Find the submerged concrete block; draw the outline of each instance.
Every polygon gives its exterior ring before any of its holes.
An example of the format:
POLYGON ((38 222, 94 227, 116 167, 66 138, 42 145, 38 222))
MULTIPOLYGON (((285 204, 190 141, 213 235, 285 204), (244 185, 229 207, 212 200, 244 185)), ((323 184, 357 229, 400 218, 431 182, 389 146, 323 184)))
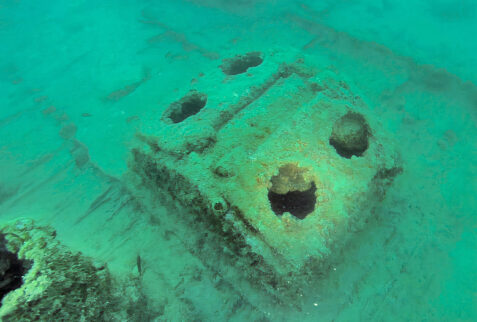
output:
POLYGON ((224 245, 235 250, 248 275, 252 269, 260 273, 256 277, 266 275, 274 283, 309 273, 308 267, 326 267, 326 258, 345 244, 355 229, 362 227, 374 208, 382 199, 388 186, 401 170, 396 144, 362 99, 353 93, 349 85, 331 70, 312 68, 300 61, 290 64, 269 62, 266 67, 253 67, 257 74, 234 76, 221 83, 206 79, 196 84, 194 89, 170 104, 154 126, 147 125, 138 136, 142 144, 133 150, 130 168, 139 180, 137 185, 158 194, 165 193, 170 195, 200 220, 210 221, 215 230, 224 235, 224 245))

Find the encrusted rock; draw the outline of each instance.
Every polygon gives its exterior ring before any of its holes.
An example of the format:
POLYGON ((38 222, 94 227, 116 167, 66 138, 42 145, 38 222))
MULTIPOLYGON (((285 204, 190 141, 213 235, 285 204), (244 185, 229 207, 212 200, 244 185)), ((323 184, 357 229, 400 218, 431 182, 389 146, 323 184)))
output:
POLYGON ((145 301, 138 287, 137 282, 131 279, 126 283, 120 282, 113 278, 105 265, 99 265, 89 258, 77 253, 73 253, 55 239, 56 233, 51 227, 36 226, 32 220, 22 219, 0 226, 0 261, 2 282, 0 288, 3 298, 0 309, 0 321, 113 321, 140 320, 147 317, 145 301))

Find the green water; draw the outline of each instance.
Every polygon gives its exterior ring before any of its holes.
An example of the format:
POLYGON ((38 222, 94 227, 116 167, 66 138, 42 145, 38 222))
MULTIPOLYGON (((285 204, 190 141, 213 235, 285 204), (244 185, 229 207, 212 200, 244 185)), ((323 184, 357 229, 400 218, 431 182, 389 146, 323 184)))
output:
POLYGON ((139 253, 144 271, 141 286, 149 302, 145 310, 150 310, 157 321, 203 320, 212 321, 477 321, 477 169, 477 3, 470 0, 454 1, 446 0, 396 1, 388 0, 262 1, 258 0, 120 1, 0 1, 0 222, 25 217, 55 228, 59 242, 107 264, 112 274, 118 278, 137 273, 137 258, 139 253), (330 67, 357 90, 398 143, 404 167, 377 210, 379 219, 370 223, 341 253, 342 259, 331 274, 314 280, 298 306, 287 306, 249 288, 233 287, 246 280, 237 268, 213 262, 219 247, 210 247, 210 261, 196 255, 191 229, 175 219, 173 211, 166 205, 156 205, 146 212, 130 205, 130 195, 120 188, 127 185, 128 159, 139 129, 153 127, 168 104, 184 95, 200 77, 228 81, 219 68, 222 59, 254 50, 293 58, 302 55, 310 65, 330 67))

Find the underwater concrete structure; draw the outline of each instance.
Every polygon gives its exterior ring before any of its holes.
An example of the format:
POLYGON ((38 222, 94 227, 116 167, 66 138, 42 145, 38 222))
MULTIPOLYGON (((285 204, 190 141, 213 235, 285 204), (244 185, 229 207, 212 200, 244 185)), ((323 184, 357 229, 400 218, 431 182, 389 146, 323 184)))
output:
POLYGON ((183 208, 194 215, 195 219, 208 222, 211 230, 223 235, 224 246, 237 255, 237 265, 242 265, 246 275, 274 289, 327 269, 327 259, 353 237, 352 231, 363 228, 374 207, 383 199, 387 188, 402 169, 396 143, 371 112, 364 99, 354 93, 352 87, 332 69, 307 65, 302 57, 285 64, 279 55, 252 52, 225 59, 219 69, 201 78, 176 98, 157 118, 156 126, 143 127, 138 135, 140 143, 133 151, 129 166, 139 189, 148 190, 153 196, 168 195, 183 208))

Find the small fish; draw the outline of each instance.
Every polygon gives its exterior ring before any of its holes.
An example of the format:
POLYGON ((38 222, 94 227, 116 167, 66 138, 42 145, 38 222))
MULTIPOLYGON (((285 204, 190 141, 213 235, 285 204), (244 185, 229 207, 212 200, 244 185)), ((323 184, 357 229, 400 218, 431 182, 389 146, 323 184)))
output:
POLYGON ((127 123, 130 123, 139 119, 140 118, 136 115, 135 115, 128 117, 126 120, 127 123))
POLYGON ((33 100, 37 103, 40 103, 46 101, 48 98, 48 96, 44 95, 42 96, 37 97, 33 100))
POLYGON ((136 261, 137 267, 138 272, 141 277, 143 273, 142 264, 141 256, 138 253, 136 261))
POLYGON ((53 113, 57 110, 55 106, 51 105, 53 106, 49 106, 49 107, 42 110, 42 114, 44 115, 48 115, 53 113))
POLYGON ((145 68, 144 71, 144 75, 142 79, 138 81, 125 86, 122 88, 118 90, 111 92, 106 98, 107 101, 114 101, 114 102, 119 100, 135 91, 138 87, 151 78, 151 75, 150 70, 145 68))

